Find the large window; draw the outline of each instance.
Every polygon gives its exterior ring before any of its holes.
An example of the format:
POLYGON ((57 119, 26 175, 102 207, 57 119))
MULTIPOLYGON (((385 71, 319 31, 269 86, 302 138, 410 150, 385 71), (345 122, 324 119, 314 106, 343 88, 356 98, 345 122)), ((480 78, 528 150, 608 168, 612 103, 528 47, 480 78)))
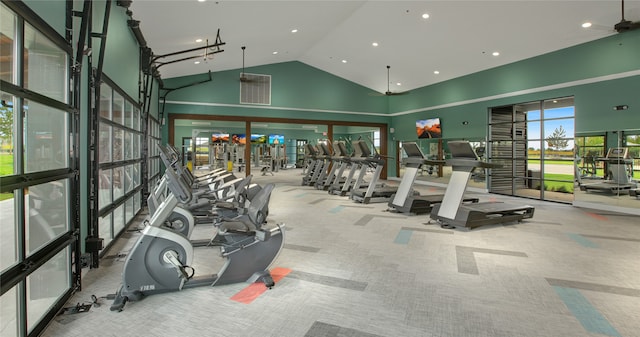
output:
POLYGON ((147 141, 148 151, 148 188, 151 192, 155 186, 158 182, 160 178, 160 157, 159 150, 157 146, 160 142, 160 125, 157 120, 150 116, 148 120, 148 137, 147 141))
POLYGON ((2 292, 0 299, 0 337, 38 335, 47 324, 47 317, 52 317, 56 307, 68 299, 79 282, 78 269, 73 269, 72 255, 77 255, 77 217, 78 192, 76 160, 71 141, 78 134, 71 122, 75 110, 69 105, 69 68, 72 46, 51 27, 36 19, 35 14, 19 2, 2 2, 0 7, 0 134, 0 263, 2 292))
POLYGON ((98 155, 99 166, 98 173, 98 206, 99 210, 98 231, 106 246, 123 230, 141 208, 141 168, 142 156, 140 143, 142 139, 142 135, 139 108, 132 98, 121 92, 107 77, 103 75, 104 82, 100 86, 100 99, 98 155))

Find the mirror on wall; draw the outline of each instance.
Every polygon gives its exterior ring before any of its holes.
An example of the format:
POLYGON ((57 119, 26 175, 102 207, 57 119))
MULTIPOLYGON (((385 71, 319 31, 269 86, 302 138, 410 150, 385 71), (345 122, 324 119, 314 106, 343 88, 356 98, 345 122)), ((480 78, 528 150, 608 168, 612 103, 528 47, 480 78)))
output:
POLYGON ((327 125, 285 123, 263 122, 251 122, 251 128, 252 132, 251 139, 251 159, 252 167, 262 170, 273 172, 283 169, 289 169, 302 168, 304 164, 305 148, 305 144, 310 143, 316 143, 327 138, 327 125))
MULTIPOLYGON (((450 166, 444 165, 422 165, 416 177, 416 182, 430 183, 443 186, 448 184, 452 170, 450 166)), ((408 142, 415 142, 421 150, 425 158, 433 160, 443 159, 445 160, 451 158, 447 145, 447 139, 417 139, 408 142)), ((486 172, 483 170, 475 169, 468 184, 472 188, 486 189, 486 172)), ((471 144, 480 159, 485 161, 486 147, 486 141, 482 138, 475 138, 471 139, 467 139, 471 144)), ((402 177, 404 173, 404 166, 402 159, 406 158, 406 155, 402 149, 402 142, 398 142, 398 148, 400 156, 399 167, 399 176, 402 177)))
POLYGON ((579 205, 607 205, 625 208, 640 209, 640 129, 629 129, 625 130, 608 131, 580 134, 576 134, 575 177, 575 203, 579 205))

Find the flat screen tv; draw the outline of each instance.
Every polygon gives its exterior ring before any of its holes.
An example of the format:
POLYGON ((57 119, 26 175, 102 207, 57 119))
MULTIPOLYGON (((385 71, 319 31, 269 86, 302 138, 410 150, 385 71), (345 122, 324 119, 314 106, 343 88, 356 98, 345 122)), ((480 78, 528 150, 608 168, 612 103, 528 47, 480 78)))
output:
POLYGON ((211 137, 211 141, 214 143, 228 143, 229 141, 229 134, 227 133, 213 133, 211 137))
POLYGON ((244 134, 232 134, 231 139, 232 143, 235 144, 239 144, 246 145, 246 135, 244 134))
POLYGON ((251 134, 251 143, 258 144, 262 144, 267 143, 267 136, 263 134, 251 134))
POLYGON ((431 118, 433 119, 419 120, 416 123, 416 131, 419 139, 430 138, 442 138, 441 124, 439 118, 431 118))
POLYGON ((272 134, 271 133, 268 137, 268 143, 272 145, 275 145, 284 144, 284 135, 272 134))

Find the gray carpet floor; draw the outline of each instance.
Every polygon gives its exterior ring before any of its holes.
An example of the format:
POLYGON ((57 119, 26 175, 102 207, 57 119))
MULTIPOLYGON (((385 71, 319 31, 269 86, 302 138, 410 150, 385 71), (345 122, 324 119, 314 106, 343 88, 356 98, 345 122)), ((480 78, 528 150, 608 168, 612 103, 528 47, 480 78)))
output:
MULTIPOLYGON (((110 312, 111 301, 103 297, 118 290, 126 254, 140 234, 135 232, 127 233, 118 240, 102 260, 100 268, 85 272, 82 289, 68 304, 90 303, 93 294, 101 304, 82 314, 57 316, 45 332, 45 336, 277 336, 297 337, 498 336, 576 336, 640 336, 640 220, 635 216, 579 208, 568 205, 484 194, 476 195, 482 200, 506 201, 535 206, 534 217, 521 223, 485 226, 469 231, 443 228, 429 221, 428 215, 407 215, 388 212, 386 204, 362 204, 300 184, 303 175, 296 169, 253 178, 255 183, 276 183, 271 199, 269 223, 285 224, 285 246, 271 268, 289 271, 277 284, 247 304, 232 300, 233 296, 248 287, 247 283, 197 288, 150 296, 140 301, 128 303, 123 312, 110 312)), ((215 273, 223 262, 214 248, 196 248, 195 274, 215 273)), ((207 238, 215 233, 212 226, 198 225, 193 237, 207 238)), ((418 186, 422 194, 444 192, 432 187, 418 186)), ((130 228, 137 228, 146 215, 140 214, 130 228)))

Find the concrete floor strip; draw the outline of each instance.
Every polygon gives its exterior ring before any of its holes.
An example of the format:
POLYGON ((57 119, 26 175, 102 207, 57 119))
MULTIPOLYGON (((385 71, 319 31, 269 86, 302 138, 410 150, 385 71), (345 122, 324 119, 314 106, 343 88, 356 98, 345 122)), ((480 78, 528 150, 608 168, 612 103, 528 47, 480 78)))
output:
POLYGON ((474 247, 456 246, 456 253, 458 268, 458 272, 463 273, 470 274, 479 275, 478 269, 474 254, 477 253, 482 253, 500 255, 514 256, 519 257, 528 257, 526 253, 522 252, 501 250, 490 249, 474 247))
POLYGON ((640 242, 640 239, 635 238, 615 237, 609 236, 595 235, 579 234, 584 237, 600 239, 613 240, 627 241, 634 242, 640 242))
POLYGON ((307 246, 298 245, 290 244, 284 244, 284 248, 289 249, 307 252, 311 252, 314 253, 320 251, 320 248, 313 247, 307 246))
POLYGON ((640 297, 640 289, 627 288, 593 283, 577 281, 566 280, 550 278, 546 278, 547 282, 552 286, 557 286, 567 288, 574 288, 584 290, 606 293, 621 295, 625 296, 640 297))
POLYGON ((353 329, 349 328, 339 327, 341 326, 316 321, 307 332, 304 336, 307 337, 368 337, 381 337, 380 335, 376 335, 353 329))
POLYGON ((345 279, 322 275, 298 271, 292 271, 287 277, 329 286, 354 290, 360 291, 364 291, 369 284, 366 282, 362 282, 345 279))

